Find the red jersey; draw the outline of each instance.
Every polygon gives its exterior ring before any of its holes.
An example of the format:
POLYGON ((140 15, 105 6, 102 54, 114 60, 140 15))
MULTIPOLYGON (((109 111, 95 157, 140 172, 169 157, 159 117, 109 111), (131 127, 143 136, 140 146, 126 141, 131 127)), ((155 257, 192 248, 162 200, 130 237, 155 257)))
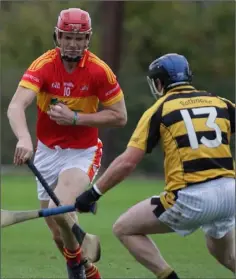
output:
POLYGON ((123 98, 123 94, 115 75, 106 63, 89 51, 85 51, 84 56, 78 64, 76 69, 72 73, 68 73, 65 69, 61 58, 59 49, 56 48, 48 51, 34 61, 24 74, 19 85, 32 90, 36 92, 37 96, 37 106, 38 110, 37 123, 37 138, 47 146, 51 148, 58 145, 62 148, 87 148, 97 144, 98 136, 98 128, 85 126, 68 126, 58 125, 55 121, 51 120, 47 114, 51 101, 54 97, 63 102, 72 110, 82 113, 96 113, 100 101, 103 106, 109 106, 118 102, 123 98))

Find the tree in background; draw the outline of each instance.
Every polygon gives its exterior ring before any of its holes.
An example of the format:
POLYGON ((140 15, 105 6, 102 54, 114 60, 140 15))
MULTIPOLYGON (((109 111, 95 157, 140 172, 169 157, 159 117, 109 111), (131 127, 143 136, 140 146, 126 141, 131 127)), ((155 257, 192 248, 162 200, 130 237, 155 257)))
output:
MULTIPOLYGON (((102 131, 102 135, 105 146, 105 153, 109 156, 104 158, 104 165, 108 164, 112 157, 123 151, 137 122, 144 110, 153 103, 146 81, 146 73, 148 65, 154 58, 168 52, 178 52, 186 55, 192 66, 194 74, 194 84, 200 89, 205 89, 234 100, 235 78, 234 64, 235 58, 234 30, 235 10, 235 3, 227 1, 217 1, 205 2, 203 7, 198 2, 154 1, 145 2, 137 1, 114 2, 110 1, 50 1, 10 1, 2 10, 0 19, 3 27, 0 34, 2 77, 1 91, 2 143, 2 163, 11 163, 15 145, 15 138, 10 129, 6 115, 7 106, 25 69, 31 61, 48 49, 53 48, 52 34, 59 11, 69 7, 80 7, 88 10, 92 16, 93 32, 91 50, 103 58, 118 75, 119 81, 124 90, 128 113, 128 123, 125 128, 102 131)), ((162 172, 162 166, 157 163, 162 160, 162 151, 158 149, 152 155, 148 156, 138 169, 145 172, 162 172)), ((34 119, 36 111, 30 108, 28 112, 30 130, 34 133, 34 119)))
MULTIPOLYGON (((118 78, 119 75, 120 64, 121 48, 122 37, 123 27, 124 5, 124 1, 101 1, 100 4, 101 23, 103 27, 101 37, 101 57, 111 68, 118 78)), ((101 139, 104 144, 104 154, 102 164, 103 168, 107 168, 109 164, 113 159, 115 155, 114 152, 116 149, 114 144, 115 142, 115 138, 113 132, 114 128, 106 128, 100 130, 101 139)))

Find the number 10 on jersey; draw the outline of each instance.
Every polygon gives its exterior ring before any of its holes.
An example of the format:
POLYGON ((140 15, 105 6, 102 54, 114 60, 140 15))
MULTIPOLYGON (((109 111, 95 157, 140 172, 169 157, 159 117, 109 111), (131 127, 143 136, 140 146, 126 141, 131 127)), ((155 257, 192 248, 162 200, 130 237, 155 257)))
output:
POLYGON ((69 87, 64 87, 64 96, 68 96, 66 97, 70 96, 71 92, 71 88, 69 87))

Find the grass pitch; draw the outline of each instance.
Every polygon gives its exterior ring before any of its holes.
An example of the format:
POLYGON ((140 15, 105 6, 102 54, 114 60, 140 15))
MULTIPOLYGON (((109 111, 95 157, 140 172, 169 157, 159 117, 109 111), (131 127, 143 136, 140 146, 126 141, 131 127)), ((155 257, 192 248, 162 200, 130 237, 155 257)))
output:
MULTIPOLYGON (((86 231, 100 236, 102 245, 102 256, 101 260, 98 264, 103 278, 153 278, 155 277, 138 263, 133 258, 112 234, 112 225, 119 215, 135 203, 160 192, 163 187, 163 181, 148 181, 136 180, 127 180, 105 195, 99 203, 98 214, 95 216, 88 214, 81 215, 81 225, 86 231)), ((45 224, 43 219, 37 219, 3 229, 1 235, 1 278, 67 278, 64 260, 57 250, 53 242, 49 231, 45 224)), ((154 236, 153 238, 162 252, 165 258, 178 273, 181 278, 233 278, 232 274, 222 267, 207 253, 202 232, 198 231, 190 236, 183 238, 175 234, 154 236)), ((33 175, 17 176, 12 176, 2 175, 2 203, 1 208, 11 210, 26 210, 39 208, 38 202, 36 196, 36 185, 33 175)))

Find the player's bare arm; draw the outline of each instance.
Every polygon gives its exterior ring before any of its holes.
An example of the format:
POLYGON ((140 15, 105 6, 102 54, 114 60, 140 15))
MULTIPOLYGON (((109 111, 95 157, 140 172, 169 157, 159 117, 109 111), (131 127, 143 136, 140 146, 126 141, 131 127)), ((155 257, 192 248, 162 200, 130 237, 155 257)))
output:
POLYGON ((26 160, 32 157, 33 153, 33 146, 30 134, 27 125, 25 113, 26 108, 32 103, 36 95, 35 92, 29 89, 19 86, 16 91, 10 103, 8 108, 7 115, 9 119, 10 125, 14 133, 18 140, 15 151, 14 158, 14 163, 17 165, 23 164, 26 160))
POLYGON ((126 177, 130 175, 136 167, 138 163, 142 160, 145 154, 145 151, 135 147, 128 147, 121 155, 114 160, 102 176, 97 180, 96 185, 99 191, 103 194, 116 185, 123 181, 126 177))
POLYGON ((86 191, 82 194, 76 199, 76 208, 77 208, 84 212, 88 212, 92 203, 100 198, 100 196, 124 180, 128 176, 129 176, 136 167, 138 163, 142 160, 145 154, 144 150, 134 147, 128 147, 123 153, 114 160, 105 172, 97 181, 93 186, 93 187, 86 191))
POLYGON ((90 114, 78 114, 77 126, 78 125, 82 125, 100 127, 112 126, 115 127, 124 127, 127 122, 127 113, 125 104, 124 99, 123 99, 118 102, 110 106, 105 107, 102 111, 96 113, 90 114))
POLYGON ((86 113, 78 113, 71 110, 64 104, 60 103, 54 106, 51 106, 51 108, 48 112, 49 117, 53 120, 60 125, 79 125, 83 126, 102 127, 110 126, 117 127, 124 127, 127 122, 127 113, 125 103, 123 98, 120 101, 112 105, 104 107, 102 111, 94 113, 84 114, 86 113))

